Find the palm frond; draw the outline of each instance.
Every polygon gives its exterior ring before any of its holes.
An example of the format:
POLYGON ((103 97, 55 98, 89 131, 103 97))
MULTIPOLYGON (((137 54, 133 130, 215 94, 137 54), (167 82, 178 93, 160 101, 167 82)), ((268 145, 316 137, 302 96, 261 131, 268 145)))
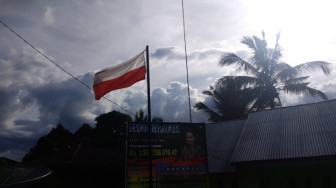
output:
POLYGON ((299 75, 299 71, 295 68, 294 68, 289 65, 285 63, 281 64, 278 64, 281 66, 277 66, 278 73, 275 75, 275 79, 276 78, 282 81, 286 81, 286 80, 295 78, 299 75))
POLYGON ((262 50, 266 48, 267 44, 265 40, 258 38, 260 37, 254 36, 253 35, 253 39, 256 45, 257 49, 261 49, 262 50))
POLYGON ((310 76, 306 76, 304 77, 300 77, 286 80, 284 83, 286 84, 284 85, 289 85, 302 83, 308 79, 309 77, 310 76))
POLYGON ((290 84, 283 86, 282 90, 288 93, 303 94, 305 94, 305 90, 309 83, 300 83, 298 84, 290 84))
POLYGON ((323 61, 311 61, 313 62, 309 62, 298 65, 294 67, 300 73, 309 73, 316 70, 320 69, 325 75, 329 75, 330 73, 330 66, 329 68, 330 63, 323 61))
POLYGON ((246 45, 250 48, 255 51, 257 50, 257 47, 255 43, 253 38, 245 36, 244 36, 242 40, 241 39, 241 43, 245 44, 246 45))
POLYGON ((242 68, 243 67, 245 72, 249 74, 256 75, 258 75, 259 71, 252 66, 254 65, 252 65, 246 61, 242 59, 234 53, 225 53, 221 58, 219 62, 220 67, 221 66, 236 65, 236 67, 242 68))
POLYGON ((282 58, 282 54, 281 51, 282 53, 282 48, 278 45, 274 48, 276 49, 270 49, 270 52, 272 55, 271 59, 274 61, 277 61, 281 59, 282 58))
POLYGON ((268 68, 267 57, 269 53, 269 49, 266 47, 267 45, 266 41, 259 38, 255 36, 253 36, 254 43, 256 44, 256 48, 253 52, 253 54, 250 58, 250 61, 256 66, 255 68, 259 70, 265 70, 268 68))
POLYGON ((276 62, 275 66, 274 67, 274 77, 280 78, 282 73, 280 72, 282 71, 289 68, 292 68, 290 65, 284 62, 276 62))
POLYGON ((207 95, 211 97, 213 97, 213 94, 211 90, 206 90, 202 91, 202 94, 207 95))
POLYGON ((221 66, 236 65, 240 65, 249 64, 249 63, 242 59, 234 53, 224 53, 220 59, 219 64, 221 66))
POLYGON ((261 46, 261 42, 262 40, 255 36, 251 37, 248 37, 244 36, 241 42, 242 43, 248 46, 254 52, 252 52, 253 54, 250 59, 252 61, 250 62, 256 63, 261 59, 263 59, 263 53, 260 53, 261 46))
POLYGON ((315 89, 308 87, 306 88, 309 94, 314 97, 318 96, 324 100, 328 100, 328 98, 325 94, 325 93, 316 89, 315 89))
POLYGON ((197 102, 194 107, 197 110, 202 110, 208 114, 209 115, 209 119, 207 120, 214 122, 220 121, 221 117, 221 115, 220 115, 216 112, 209 108, 208 106, 201 102, 197 102))
POLYGON ((325 100, 328 100, 327 96, 321 91, 308 87, 308 84, 310 83, 302 83, 298 84, 284 85, 283 90, 288 93, 301 94, 308 95, 313 97, 317 97, 317 96, 325 100))
POLYGON ((206 95, 212 98, 215 103, 218 104, 219 100, 217 100, 221 97, 218 96, 218 92, 217 94, 216 91, 214 87, 210 85, 210 90, 206 90, 202 91, 202 94, 206 95))
POLYGON ((233 82, 234 82, 237 89, 242 89, 250 85, 254 85, 259 82, 259 78, 247 76, 225 76, 217 80, 215 86, 224 86, 229 85, 233 82))
POLYGON ((257 95, 255 95, 259 92, 256 92, 257 88, 253 87, 249 88, 247 88, 242 90, 241 92, 244 97, 243 101, 242 99, 242 104, 245 105, 246 113, 247 113, 252 110, 252 109, 257 98, 257 95))

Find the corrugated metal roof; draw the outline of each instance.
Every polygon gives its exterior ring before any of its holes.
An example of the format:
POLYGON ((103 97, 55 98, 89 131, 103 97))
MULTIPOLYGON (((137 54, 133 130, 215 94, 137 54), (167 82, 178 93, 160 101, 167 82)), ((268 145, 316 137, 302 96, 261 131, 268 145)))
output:
POLYGON ((221 122, 219 123, 207 124, 206 127, 207 151, 208 155, 208 169, 210 173, 228 172, 232 170, 231 169, 230 160, 235 147, 237 143, 243 127, 246 120, 236 120, 238 121, 221 122))
POLYGON ((280 108, 250 113, 240 137, 236 148, 232 156, 231 162, 243 162, 265 160, 287 159, 336 155, 336 100, 331 100, 323 102, 303 105, 280 108))

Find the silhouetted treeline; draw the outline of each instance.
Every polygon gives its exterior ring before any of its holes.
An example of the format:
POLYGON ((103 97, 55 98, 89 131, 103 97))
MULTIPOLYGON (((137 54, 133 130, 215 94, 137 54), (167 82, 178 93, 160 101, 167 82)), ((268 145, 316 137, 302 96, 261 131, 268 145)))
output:
POLYGON ((47 134, 39 138, 35 146, 31 148, 29 152, 23 158, 22 163, 26 165, 40 165, 48 167, 52 169, 53 173, 39 182, 34 183, 32 187, 101 187, 105 185, 114 185, 117 187, 124 187, 125 159, 125 150, 126 122, 132 122, 132 118, 128 115, 115 111, 99 115, 95 119, 96 123, 94 128, 85 122, 76 132, 72 133, 68 130, 60 123, 47 134))
POLYGON ((89 125, 90 124, 85 123, 74 133, 72 133, 68 130, 60 123, 54 128, 46 135, 39 138, 35 146, 24 156, 23 161, 24 163, 32 161, 47 160, 45 159, 50 158, 61 157, 57 160, 60 160, 63 156, 64 160, 68 159, 70 160, 68 155, 74 155, 71 151, 76 150, 82 143, 82 145, 100 148, 107 148, 109 149, 123 152, 125 149, 125 128, 126 122, 132 122, 132 119, 129 115, 121 113, 117 111, 114 111, 101 115, 95 118, 96 124, 94 128, 89 125))
MULTIPOLYGON (((71 186, 76 187, 103 187, 106 185, 112 185, 115 187, 124 187, 125 161, 126 126, 126 122, 132 122, 132 118, 128 115, 117 111, 113 111, 108 113, 102 114, 95 118, 96 123, 94 128, 85 122, 76 132, 72 133, 68 130, 60 123, 47 134, 39 138, 35 146, 31 148, 29 152, 23 158, 22 163, 28 165, 40 165, 48 167, 52 169, 53 173, 39 182, 34 183, 32 187, 67 187, 71 186)), ((152 122, 161 122, 164 120, 159 117, 154 117, 152 122)), ((148 121, 143 117, 135 117, 135 121, 148 121)))

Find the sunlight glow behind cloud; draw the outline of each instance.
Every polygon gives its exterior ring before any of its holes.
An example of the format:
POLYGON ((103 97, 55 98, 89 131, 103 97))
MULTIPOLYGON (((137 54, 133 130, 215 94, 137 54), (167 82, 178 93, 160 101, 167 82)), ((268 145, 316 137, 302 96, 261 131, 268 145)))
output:
POLYGON ((328 45, 331 41, 335 42, 336 38, 334 33, 336 33, 336 26, 329 21, 336 17, 336 12, 333 10, 336 5, 336 1, 330 0, 312 1, 314 0, 295 0, 297 1, 287 0, 280 1, 274 0, 265 0, 249 1, 245 0, 244 3, 248 12, 248 16, 249 20, 254 20, 253 24, 257 24, 257 26, 265 31, 267 40, 270 46, 274 46, 275 40, 275 35, 280 31, 281 33, 280 44, 285 50, 285 58, 289 64, 295 65, 309 61, 313 61, 319 58, 325 58, 325 60, 330 60, 330 54, 336 50, 334 46, 328 45), (317 48, 323 48, 323 50, 317 50, 317 48))

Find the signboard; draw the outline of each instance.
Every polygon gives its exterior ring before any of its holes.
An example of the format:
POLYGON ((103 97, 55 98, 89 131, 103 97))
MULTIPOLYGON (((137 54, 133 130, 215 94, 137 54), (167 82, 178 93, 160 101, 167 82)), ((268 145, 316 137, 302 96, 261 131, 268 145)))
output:
MULTIPOLYGON (((152 160, 153 178, 154 187, 175 187, 179 184, 184 187, 200 187, 206 187, 207 181, 207 159, 205 131, 205 124, 195 123, 152 123, 152 160)), ((127 162, 127 187, 148 187, 149 174, 148 143, 148 128, 147 123, 129 123, 128 127, 127 162)))

